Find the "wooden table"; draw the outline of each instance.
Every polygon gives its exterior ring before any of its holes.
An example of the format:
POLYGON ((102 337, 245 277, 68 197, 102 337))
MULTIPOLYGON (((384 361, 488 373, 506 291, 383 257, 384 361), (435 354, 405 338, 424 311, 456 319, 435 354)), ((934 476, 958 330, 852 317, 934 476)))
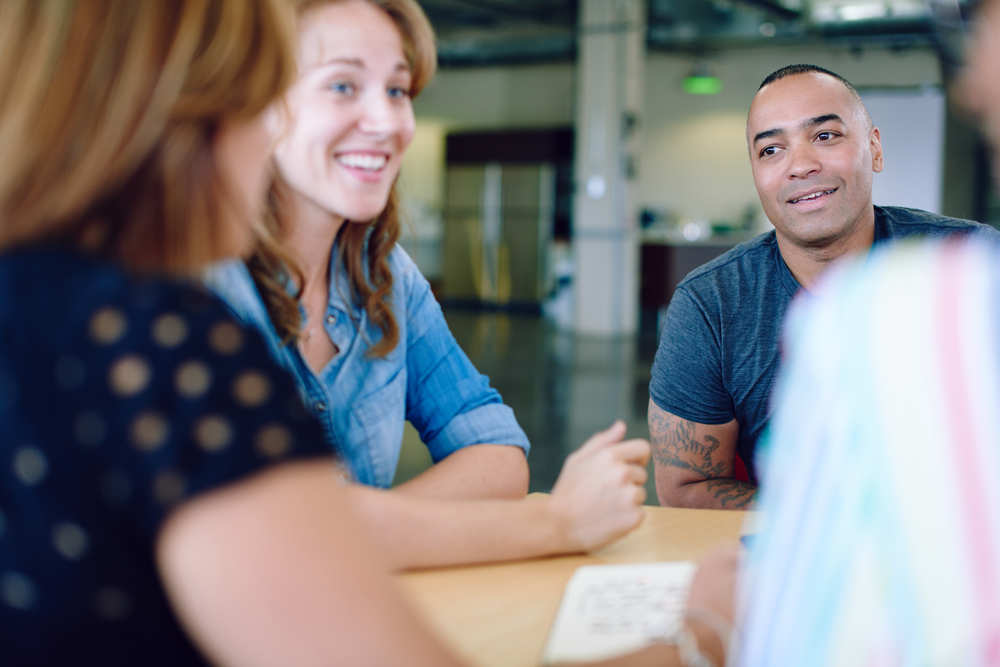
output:
POLYGON ((452 649, 472 665, 483 667, 527 667, 540 664, 541 654, 566 584, 577 567, 588 564, 642 562, 670 560, 698 560, 720 541, 739 538, 744 512, 646 507, 646 519, 636 531, 601 550, 585 556, 558 557, 502 564, 423 571, 400 575, 399 580, 427 621, 452 649))

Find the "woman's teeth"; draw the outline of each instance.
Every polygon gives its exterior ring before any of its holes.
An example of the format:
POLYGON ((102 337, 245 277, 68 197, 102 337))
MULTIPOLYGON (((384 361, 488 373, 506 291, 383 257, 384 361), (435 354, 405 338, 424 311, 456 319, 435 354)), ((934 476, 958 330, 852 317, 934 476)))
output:
POLYGON ((340 164, 347 167, 371 171, 376 171, 383 168, 387 161, 386 156, 382 155, 358 154, 343 154, 336 156, 336 161, 340 164))

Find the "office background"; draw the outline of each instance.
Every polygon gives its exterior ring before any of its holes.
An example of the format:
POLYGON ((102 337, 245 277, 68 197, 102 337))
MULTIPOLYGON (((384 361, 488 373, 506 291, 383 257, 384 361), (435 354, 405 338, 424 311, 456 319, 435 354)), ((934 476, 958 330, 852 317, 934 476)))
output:
MULTIPOLYGON (((404 161, 399 185, 408 221, 402 242, 435 287, 457 340, 515 411, 532 442, 532 490, 549 491, 564 456, 594 431, 618 417, 626 420, 632 437, 649 437, 645 421, 648 379, 659 325, 673 285, 691 268, 754 234, 770 229, 752 183, 745 138, 746 111, 762 78, 788 63, 813 63, 840 73, 859 89, 883 138, 886 170, 875 176, 874 203, 908 206, 995 223, 988 162, 981 138, 949 97, 968 5, 958 2, 839 0, 426 0, 420 0, 438 33, 441 70, 415 102, 417 133, 404 161), (580 293, 581 274, 591 279, 611 269, 579 258, 574 222, 593 185, 579 163, 581 108, 590 73, 581 70, 582 36, 595 32, 585 15, 625 3, 640 17, 638 101, 623 113, 623 132, 640 136, 627 147, 625 225, 635 261, 623 263, 628 278, 618 298, 635 301, 634 315, 619 330, 596 334, 579 325, 580 310, 587 308, 587 293, 580 293), (687 92, 700 81, 702 94, 687 92)), ((399 479, 414 475, 427 464, 414 431, 408 428, 399 479)), ((636 28, 611 21, 608 30, 636 28)))

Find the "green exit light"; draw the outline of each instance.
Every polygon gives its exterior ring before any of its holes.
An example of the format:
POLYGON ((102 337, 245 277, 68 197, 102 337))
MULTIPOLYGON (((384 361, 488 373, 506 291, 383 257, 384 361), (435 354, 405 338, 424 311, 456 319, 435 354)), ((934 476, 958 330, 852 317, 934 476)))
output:
POLYGON ((722 81, 716 77, 710 76, 690 76, 683 79, 682 84, 682 88, 687 94, 702 95, 711 95, 718 94, 722 88, 722 81))

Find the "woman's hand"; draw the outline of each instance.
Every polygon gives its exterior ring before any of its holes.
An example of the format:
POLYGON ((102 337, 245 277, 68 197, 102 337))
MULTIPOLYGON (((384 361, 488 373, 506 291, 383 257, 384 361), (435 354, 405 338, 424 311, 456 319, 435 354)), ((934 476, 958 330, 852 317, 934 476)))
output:
POLYGON ((552 511, 561 527, 564 541, 564 552, 584 551, 598 548, 623 535, 638 526, 644 515, 641 506, 646 497, 645 484, 647 477, 646 465, 650 455, 650 446, 647 441, 638 439, 621 442, 626 430, 624 422, 616 421, 608 430, 595 434, 581 447, 568 457, 548 500, 552 511))

